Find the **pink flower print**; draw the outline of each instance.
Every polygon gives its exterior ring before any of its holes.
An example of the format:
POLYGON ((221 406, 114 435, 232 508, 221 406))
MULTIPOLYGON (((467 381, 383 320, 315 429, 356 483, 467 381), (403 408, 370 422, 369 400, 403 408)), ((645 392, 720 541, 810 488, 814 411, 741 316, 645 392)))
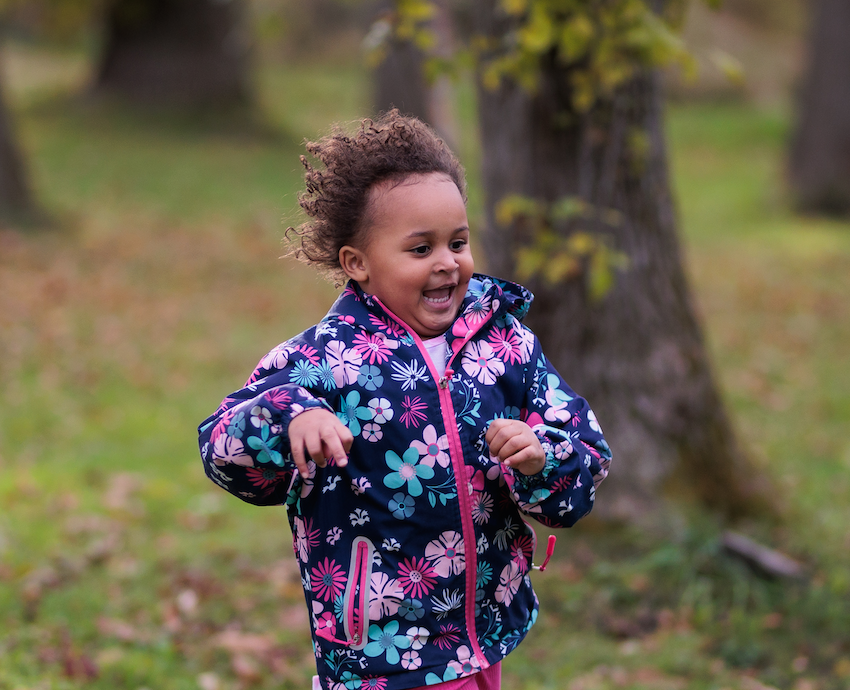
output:
POLYGON ((436 539, 429 542, 425 549, 425 558, 429 560, 438 576, 445 578, 451 575, 457 575, 464 571, 465 565, 465 555, 463 538, 460 533, 453 531, 445 531, 436 539))
POLYGON ((260 362, 259 367, 267 370, 278 369, 283 369, 288 364, 289 356, 292 352, 292 348, 282 343, 276 347, 265 356, 260 362))
POLYGON ((275 485, 282 482, 288 483, 292 477, 291 471, 281 471, 269 466, 255 468, 251 467, 246 469, 246 475, 253 485, 265 490, 265 495, 270 495, 274 489, 275 485))
POLYGON ((344 342, 335 340, 328 343, 326 347, 326 354, 327 362, 333 372, 334 380, 339 389, 346 385, 350 385, 356 382, 362 362, 362 355, 357 351, 350 348, 346 348, 344 342))
POLYGON ((376 334, 366 333, 359 333, 354 337, 353 347, 361 356, 366 361, 370 364, 381 364, 385 362, 389 359, 391 353, 390 349, 387 345, 384 338, 376 334))
POLYGON ((284 409, 291 403, 291 395, 286 391, 280 388, 276 388, 266 392, 264 395, 265 399, 273 406, 278 409, 284 409))
POLYGON ((319 544, 319 540, 320 530, 314 529, 312 519, 304 519, 297 516, 294 518, 295 526, 295 550, 296 554, 302 562, 306 563, 308 559, 310 551, 319 544))
POLYGON ((505 373, 505 365, 494 353, 492 346, 487 342, 469 342, 464 350, 462 361, 462 367, 468 375, 475 378, 481 383, 488 385, 494 384, 499 376, 505 373))
POLYGON ((221 466, 229 463, 247 467, 254 467, 254 462, 251 456, 244 453, 244 446, 242 441, 225 433, 221 433, 215 440, 213 444, 213 460, 216 465, 221 466))
POLYGON ((436 583, 436 573, 432 567, 425 558, 419 559, 415 557, 406 560, 398 567, 398 580, 407 596, 413 598, 422 599, 432 590, 436 583))
POLYGON ((495 594, 495 599, 507 606, 509 606, 515 595, 523 578, 523 574, 520 568, 516 562, 512 561, 502 569, 498 585, 495 594))
POLYGON ((474 326, 484 321, 489 315, 491 311, 491 298, 487 295, 482 295, 480 298, 470 304, 464 312, 465 319, 470 326, 474 326))
POLYGON ((428 406, 423 402, 419 396, 412 399, 408 396, 405 396, 402 402, 402 407, 404 411, 401 416, 400 419, 406 428, 412 427, 418 428, 420 422, 426 420, 427 416, 423 412, 428 406))
POLYGON ((311 573, 311 579, 313 590, 316 596, 326 602, 333 601, 344 591, 346 579, 343 568, 334 561, 326 557, 317 567, 312 568, 311 573))
POLYGON ((498 328, 493 330, 488 339, 498 357, 503 361, 510 364, 520 362, 522 355, 520 348, 521 342, 513 329, 506 329, 498 328))
POLYGON ((339 540, 342 535, 342 530, 338 527, 333 527, 328 531, 326 539, 327 543, 331 545, 335 544, 339 540))
POLYGON ((386 616, 392 616, 396 614, 404 597, 403 589, 397 580, 384 573, 372 573, 370 584, 369 605, 369 617, 371 621, 376 621, 386 616))
POLYGON ((336 630, 337 624, 336 619, 333 613, 329 611, 325 611, 316 621, 316 630, 324 629, 328 631, 332 636, 336 636, 336 630))
POLYGON ((430 424, 423 429, 423 441, 415 440, 411 442, 410 447, 415 448, 421 456, 421 462, 426 465, 433 468, 435 463, 444 468, 448 467, 450 463, 450 457, 447 452, 449 446, 448 442, 447 435, 438 436, 435 427, 430 424))
POLYGON ((401 662, 402 667, 406 670, 413 670, 417 669, 422 665, 422 661, 417 651, 407 651, 402 655, 401 662))
POLYGON ((434 638, 434 644, 441 650, 449 649, 456 643, 460 641, 460 629, 454 625, 450 624, 448 625, 441 625, 439 632, 434 638))
POLYGON ((371 324, 388 333, 397 338, 402 338, 405 334, 404 329, 398 324, 390 319, 371 314, 370 313, 369 318, 371 324))
POLYGON ((457 660, 448 662, 448 666, 452 668, 457 672, 458 676, 467 676, 480 671, 480 664, 466 645, 462 645, 457 650, 457 660))
POLYGON ((304 344, 302 344, 295 349, 295 351, 300 352, 304 355, 311 364, 317 365, 319 361, 318 353, 316 349, 311 346, 304 344))
POLYGON ((511 560, 516 563, 523 574, 528 572, 530 563, 532 558, 533 544, 531 537, 524 535, 520 535, 513 543, 510 550, 511 556, 511 560))
POLYGON ((385 677, 373 676, 368 676, 361 679, 360 690, 385 690, 387 684, 387 680, 385 677))
POLYGON ((363 438, 370 442, 378 442, 383 436, 383 432, 379 424, 372 423, 368 423, 363 426, 362 434, 363 438))

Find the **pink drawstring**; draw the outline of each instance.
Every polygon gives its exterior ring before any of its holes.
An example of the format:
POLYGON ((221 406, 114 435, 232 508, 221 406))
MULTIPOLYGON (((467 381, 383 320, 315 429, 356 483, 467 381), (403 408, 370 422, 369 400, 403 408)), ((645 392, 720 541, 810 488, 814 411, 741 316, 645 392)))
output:
POLYGON ((546 556, 544 562, 539 566, 532 566, 536 569, 541 572, 545 571, 549 561, 552 556, 554 552, 556 540, 557 539, 555 535, 549 535, 548 540, 546 551, 546 556))
POLYGON ((349 646, 353 643, 352 642, 344 640, 339 639, 334 636, 327 627, 318 627, 316 630, 316 635, 326 640, 340 644, 340 645, 349 646))

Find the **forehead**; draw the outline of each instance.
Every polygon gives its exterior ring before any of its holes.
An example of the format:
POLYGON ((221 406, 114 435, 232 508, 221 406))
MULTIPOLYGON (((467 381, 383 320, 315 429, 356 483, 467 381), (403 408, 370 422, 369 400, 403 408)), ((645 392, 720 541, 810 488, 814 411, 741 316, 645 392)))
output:
POLYGON ((427 226, 431 224, 440 225, 455 223, 466 224, 466 214, 465 203, 455 182, 445 173, 430 173, 409 175, 400 179, 379 182, 370 189, 368 195, 364 229, 368 232, 386 226, 407 225, 414 224, 427 226))

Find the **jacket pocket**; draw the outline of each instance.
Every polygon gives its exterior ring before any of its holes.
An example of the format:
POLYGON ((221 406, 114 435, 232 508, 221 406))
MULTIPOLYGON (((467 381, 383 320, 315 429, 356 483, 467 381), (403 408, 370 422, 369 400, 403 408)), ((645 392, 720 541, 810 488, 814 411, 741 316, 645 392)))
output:
POLYGON ((357 537, 352 544, 349 576, 344 597, 344 627, 345 635, 352 649, 362 649, 366 644, 366 640, 369 623, 369 597, 373 558, 375 547, 369 539, 364 537, 357 537))

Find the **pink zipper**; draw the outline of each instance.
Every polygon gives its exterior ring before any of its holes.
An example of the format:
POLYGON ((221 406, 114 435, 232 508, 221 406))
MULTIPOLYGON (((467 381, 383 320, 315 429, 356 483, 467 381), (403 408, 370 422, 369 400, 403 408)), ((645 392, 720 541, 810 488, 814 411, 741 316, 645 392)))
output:
MULTIPOLYGON (((457 427, 457 422, 448 384, 455 372, 449 367, 458 353, 453 351, 443 376, 438 376, 431 359, 420 338, 405 322, 400 319, 379 300, 375 298, 389 316, 402 326, 413 338, 428 367, 433 379, 437 381, 441 412, 448 437, 450 456, 456 483, 460 511, 465 557, 465 619, 469 640, 481 669, 489 668, 490 664, 483 652, 478 641, 475 617, 475 600, 477 569, 477 558, 475 534, 471 513, 471 499, 465 485, 466 477, 461 441, 457 427)), ((465 345, 484 323, 483 318, 475 329, 471 329, 462 337, 465 345)))

